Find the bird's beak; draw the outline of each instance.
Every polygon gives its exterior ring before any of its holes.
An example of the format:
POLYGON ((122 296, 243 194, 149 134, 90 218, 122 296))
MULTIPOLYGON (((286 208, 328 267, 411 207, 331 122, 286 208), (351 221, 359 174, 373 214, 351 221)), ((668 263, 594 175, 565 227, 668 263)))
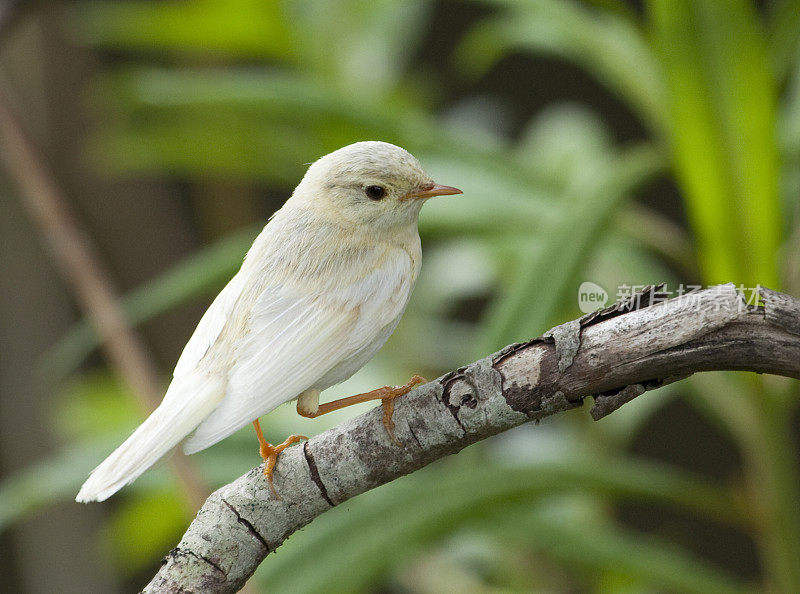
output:
POLYGON ((430 182, 428 183, 422 184, 404 196, 403 199, 423 199, 436 196, 462 194, 461 190, 454 187, 442 185, 430 182))

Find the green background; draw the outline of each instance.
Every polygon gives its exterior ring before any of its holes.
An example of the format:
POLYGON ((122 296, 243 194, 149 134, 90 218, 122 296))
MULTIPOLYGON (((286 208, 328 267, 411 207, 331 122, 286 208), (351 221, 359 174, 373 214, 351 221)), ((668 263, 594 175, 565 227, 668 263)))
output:
MULTIPOLYGON (((399 144, 415 154, 438 182, 462 188, 464 195, 431 200, 421 212, 424 267, 405 317, 384 350, 351 380, 326 392, 326 399, 406 381, 414 372, 431 378, 579 315, 578 287, 584 280, 600 284, 612 300, 632 286, 666 281, 668 291, 729 281, 749 290, 760 284, 800 297, 800 2, 620 1, 235 1, 139 2, 22 3, 0 30, 0 79, 13 109, 39 146, 74 213, 97 247, 165 381, 205 307, 237 268, 251 240, 317 157, 356 140, 378 139, 399 144)), ((798 382, 743 373, 707 373, 647 394, 595 424, 584 409, 514 430, 339 506, 287 541, 248 584, 253 592, 646 592, 800 591, 800 508, 798 382)), ((85 475, 144 418, 131 393, 106 361, 67 284, 60 281, 40 236, 24 211, 11 175, 0 173, 1 284, 0 353, 0 590, 32 592, 135 592, 147 582, 193 517, 181 487, 163 463, 103 505, 79 506, 71 502, 85 475)), ((190 459, 208 489, 225 484, 260 461, 251 428, 190 459)), ((261 421, 268 438, 279 442, 292 431, 312 435, 356 413, 352 410, 309 422, 285 405, 261 421)))

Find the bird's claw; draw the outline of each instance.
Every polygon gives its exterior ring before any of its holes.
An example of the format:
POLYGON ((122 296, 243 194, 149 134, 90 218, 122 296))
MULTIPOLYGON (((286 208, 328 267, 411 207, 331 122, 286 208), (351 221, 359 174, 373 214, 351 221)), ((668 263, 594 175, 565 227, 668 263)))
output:
POLYGON ((426 379, 419 375, 414 375, 405 385, 390 388, 390 394, 381 399, 382 405, 382 418, 383 424, 391 440, 399 447, 403 447, 402 442, 395 436, 394 431, 395 425, 393 421, 394 403, 395 399, 408 393, 416 386, 423 383, 427 383, 426 379))
POLYGON ((278 455, 289 446, 302 440, 307 440, 307 436, 297 435, 290 435, 285 441, 277 445, 273 445, 260 438, 259 452, 264 462, 264 475, 275 498, 279 500, 281 499, 276 490, 273 483, 273 474, 278 455))

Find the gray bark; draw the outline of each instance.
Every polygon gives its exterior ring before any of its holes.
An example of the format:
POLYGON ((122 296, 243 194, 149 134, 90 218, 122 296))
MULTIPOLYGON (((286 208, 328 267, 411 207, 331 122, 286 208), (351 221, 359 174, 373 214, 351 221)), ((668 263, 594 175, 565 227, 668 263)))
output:
POLYGON ((763 306, 748 306, 733 285, 722 285, 666 301, 654 286, 629 300, 560 326, 532 341, 516 344, 422 386, 397 401, 394 414, 395 430, 404 447, 394 445, 383 428, 379 406, 280 454, 274 478, 280 501, 271 495, 260 466, 209 496, 177 547, 170 552, 144 592, 232 592, 242 587, 261 561, 293 533, 336 504, 459 451, 470 444, 529 421, 581 406, 586 396, 595 396, 591 415, 598 420, 646 391, 703 370, 745 370, 800 378, 800 300, 766 289, 760 289, 763 306))

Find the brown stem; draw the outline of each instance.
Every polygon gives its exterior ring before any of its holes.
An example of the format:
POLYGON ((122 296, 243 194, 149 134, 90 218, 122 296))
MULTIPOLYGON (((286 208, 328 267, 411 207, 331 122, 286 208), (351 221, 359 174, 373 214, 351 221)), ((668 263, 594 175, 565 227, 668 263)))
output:
MULTIPOLYGON (((8 98, 0 90, 0 151, 7 170, 16 181, 20 189, 19 196, 48 246, 50 255, 66 284, 72 289, 80 306, 102 340, 104 352, 108 360, 132 390, 143 411, 148 414, 159 404, 163 395, 162 385, 155 366, 141 340, 127 322, 116 291, 93 247, 89 238, 69 211, 66 201, 41 156, 9 108, 8 98)), ((182 456, 172 456, 170 460, 174 471, 182 485, 184 494, 194 510, 201 505, 208 492, 188 459, 182 456)))

